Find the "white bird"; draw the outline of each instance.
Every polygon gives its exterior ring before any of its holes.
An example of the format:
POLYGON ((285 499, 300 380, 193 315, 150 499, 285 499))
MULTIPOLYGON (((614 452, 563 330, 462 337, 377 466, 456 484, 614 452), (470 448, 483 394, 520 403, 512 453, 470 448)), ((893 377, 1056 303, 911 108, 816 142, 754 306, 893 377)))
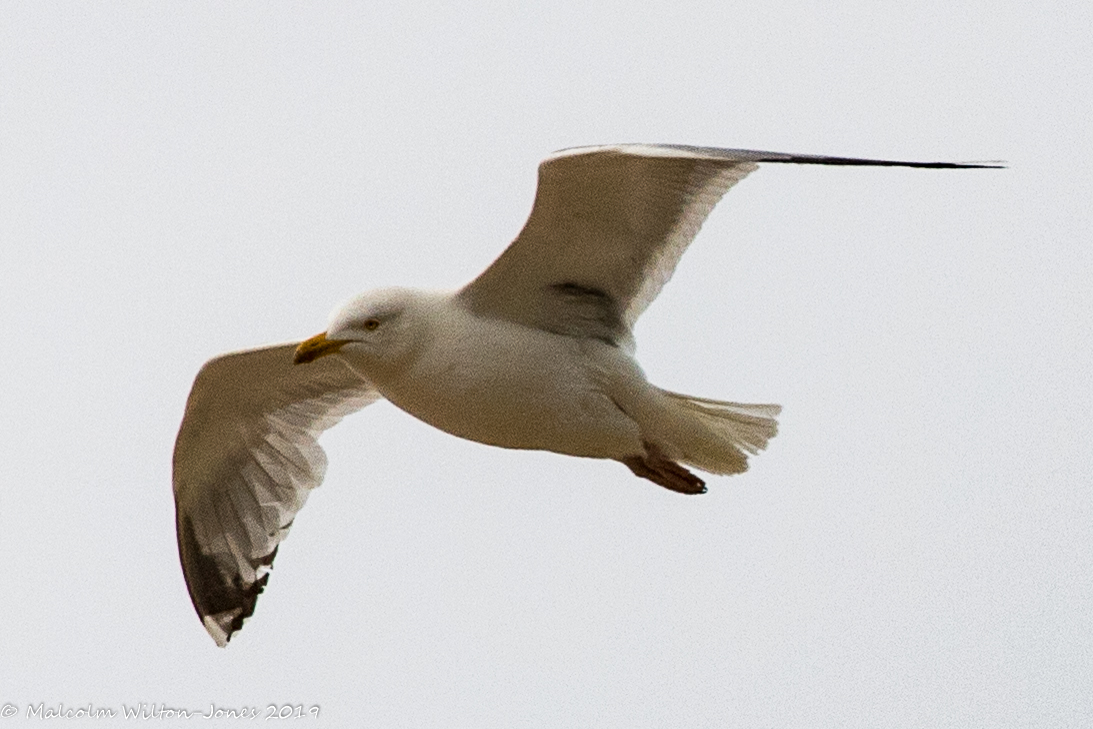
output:
POLYGON ((322 479, 327 460, 316 438, 346 415, 384 397, 408 413, 450 434, 490 445, 620 461, 641 477, 683 494, 705 493, 704 482, 686 467, 716 474, 739 474, 776 433, 777 405, 724 402, 675 394, 650 385, 634 358, 633 325, 670 277, 683 253, 720 197, 762 162, 943 168, 992 167, 988 164, 898 162, 670 145, 616 145, 561 150, 542 161, 533 211, 518 237, 477 279, 453 293, 390 288, 362 294, 334 312, 326 331, 305 341, 227 354, 210 360, 196 376, 175 446, 173 474, 179 553, 191 599, 207 631, 222 647, 252 614, 278 547, 310 492, 322 479))

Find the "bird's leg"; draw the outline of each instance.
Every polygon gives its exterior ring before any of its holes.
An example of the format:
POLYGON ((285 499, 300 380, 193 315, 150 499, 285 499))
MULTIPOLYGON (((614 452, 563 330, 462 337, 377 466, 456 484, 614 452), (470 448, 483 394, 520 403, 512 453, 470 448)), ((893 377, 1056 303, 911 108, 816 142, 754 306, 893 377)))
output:
POLYGON ((670 490, 688 495, 703 494, 707 490, 703 481, 679 464, 665 457, 655 444, 645 442, 645 455, 632 456, 620 459, 638 477, 647 479, 670 490))

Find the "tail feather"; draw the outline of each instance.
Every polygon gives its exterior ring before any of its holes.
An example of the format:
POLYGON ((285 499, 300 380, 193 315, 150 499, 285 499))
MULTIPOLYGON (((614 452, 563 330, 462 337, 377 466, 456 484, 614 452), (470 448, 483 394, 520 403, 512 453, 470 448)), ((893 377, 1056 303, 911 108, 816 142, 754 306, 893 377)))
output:
POLYGON ((676 417, 669 417, 666 429, 660 434, 667 442, 661 444, 674 458, 704 471, 719 474, 735 474, 747 470, 747 456, 756 454, 765 448, 769 440, 777 434, 777 417, 782 407, 772 404, 747 404, 714 400, 687 396, 661 390, 671 405, 668 410, 676 417))

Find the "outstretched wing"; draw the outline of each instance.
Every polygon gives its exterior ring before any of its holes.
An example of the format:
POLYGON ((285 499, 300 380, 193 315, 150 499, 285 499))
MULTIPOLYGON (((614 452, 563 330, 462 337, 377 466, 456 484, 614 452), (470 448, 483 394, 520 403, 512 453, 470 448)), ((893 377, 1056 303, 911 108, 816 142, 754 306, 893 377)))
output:
POLYGON ((223 646, 253 612, 278 547, 312 488, 322 482, 327 458, 315 439, 345 416, 381 398, 371 385, 333 356, 302 366, 293 366, 294 344, 288 344, 223 355, 207 362, 196 376, 174 448, 173 475, 179 553, 189 593, 200 619, 218 645, 223 646))
POLYGON ((975 164, 900 162, 684 146, 633 144, 569 149, 556 152, 541 163, 536 197, 531 214, 519 236, 488 269, 461 291, 461 300, 478 314, 500 318, 559 333, 599 338, 614 343, 628 341, 633 324, 670 278, 680 258, 723 193, 764 162, 813 164, 950 168, 994 166, 975 164))

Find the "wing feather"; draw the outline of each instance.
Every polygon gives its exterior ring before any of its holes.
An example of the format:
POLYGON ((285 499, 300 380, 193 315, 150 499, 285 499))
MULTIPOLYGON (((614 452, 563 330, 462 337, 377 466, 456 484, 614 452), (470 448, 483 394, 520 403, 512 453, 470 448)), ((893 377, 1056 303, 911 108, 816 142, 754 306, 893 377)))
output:
POLYGON ((460 292, 462 302, 477 313, 567 335, 596 338, 622 345, 629 343, 632 326, 670 278, 680 258, 719 199, 762 162, 810 164, 944 168, 987 167, 996 165, 858 159, 690 146, 631 144, 568 149, 556 152, 541 163, 535 201, 529 219, 516 239, 489 268, 460 292))
POLYGON ((179 552, 190 596, 199 617, 217 644, 223 646, 253 612, 279 545, 311 490, 321 482, 326 468, 326 457, 316 438, 343 417, 379 399, 375 389, 335 358, 325 358, 300 367, 292 364, 294 345, 281 345, 220 356, 205 364, 195 380, 175 446, 173 472, 179 552))

